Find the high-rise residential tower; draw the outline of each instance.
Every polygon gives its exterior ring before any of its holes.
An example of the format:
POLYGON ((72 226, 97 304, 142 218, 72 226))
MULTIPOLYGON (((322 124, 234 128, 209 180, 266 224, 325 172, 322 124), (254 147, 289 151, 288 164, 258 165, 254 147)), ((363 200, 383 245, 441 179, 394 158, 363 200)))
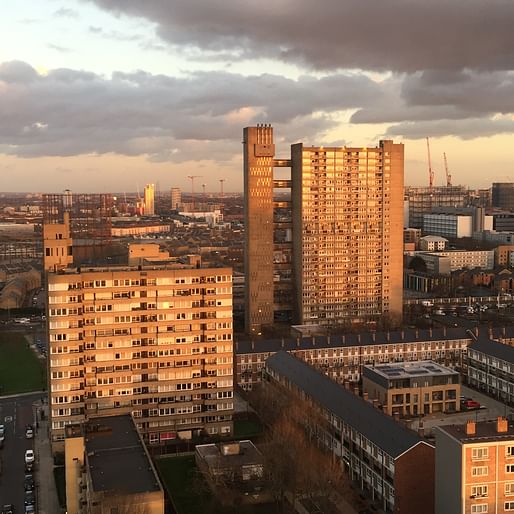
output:
POLYGON ((210 434, 230 434, 232 430, 233 351, 232 336, 232 273, 230 268, 201 268, 171 264, 158 266, 127 266, 91 268, 71 268, 48 273, 49 395, 52 446, 55 452, 62 448, 66 425, 87 421, 91 417, 124 414, 132 414, 144 439, 150 444, 160 444, 175 438, 191 438, 203 432, 210 434))
POLYGON ((403 145, 382 140, 377 147, 308 147, 301 143, 292 145, 290 159, 276 159, 271 125, 244 128, 245 218, 246 330, 251 333, 273 323, 275 313, 283 308, 288 276, 291 288, 290 305, 293 322, 301 324, 335 325, 349 321, 368 321, 384 315, 401 315, 403 299, 402 276, 403 228, 403 187, 404 155, 403 145), (273 179, 273 167, 291 167, 291 180, 273 179), (274 189, 290 189, 290 199, 274 199, 274 189), (276 241, 279 230, 286 231, 292 228, 292 241, 276 241), (290 207, 290 223, 276 213, 290 207))
POLYGON ((179 188, 171 188, 171 210, 180 210, 180 208, 182 201, 181 189, 179 188))
POLYGON ((144 214, 147 216, 153 216, 155 213, 155 188, 154 184, 147 184, 144 189, 144 214))

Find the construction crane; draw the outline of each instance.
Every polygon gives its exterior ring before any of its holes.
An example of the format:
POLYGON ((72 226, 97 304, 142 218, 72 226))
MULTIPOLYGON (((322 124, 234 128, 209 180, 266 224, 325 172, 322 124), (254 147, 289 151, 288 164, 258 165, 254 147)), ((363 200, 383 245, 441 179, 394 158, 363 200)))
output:
POLYGON ((192 175, 187 177, 191 180, 191 187, 192 205, 192 212, 195 212, 195 208, 194 189, 194 179, 196 178, 200 178, 203 176, 196 175, 192 175))
POLYGON ((220 185, 220 197, 223 202, 224 194, 224 189, 223 185, 226 179, 219 179, 220 185))
POLYGON ((202 200, 204 205, 203 208, 204 212, 206 209, 206 202, 207 204, 206 197, 206 183, 204 183, 202 184, 203 194, 203 198, 202 200))
POLYGON ((446 153, 444 151, 443 155, 444 159, 444 163, 446 176, 446 185, 448 186, 452 186, 452 177, 449 171, 447 161, 446 153))
POLYGON ((432 191, 433 188, 434 182, 434 172, 432 168, 431 157, 429 140, 428 136, 426 139, 427 143, 428 161, 429 181, 429 187, 432 191))

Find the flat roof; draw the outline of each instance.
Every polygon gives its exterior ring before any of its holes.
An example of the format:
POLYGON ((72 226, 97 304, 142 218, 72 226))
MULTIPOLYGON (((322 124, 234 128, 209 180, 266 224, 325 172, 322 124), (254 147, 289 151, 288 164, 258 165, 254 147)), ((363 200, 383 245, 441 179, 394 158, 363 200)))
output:
POLYGON ((433 361, 409 361, 405 362, 399 362, 364 366, 364 368, 388 380, 404 379, 433 376, 449 376, 460 375, 457 371, 439 364, 433 361))
POLYGON ((304 392, 321 406, 355 429, 393 458, 399 457, 403 453, 421 442, 429 444, 415 432, 400 424, 381 410, 375 407, 369 402, 354 394, 315 369, 306 363, 286 352, 281 351, 268 358, 266 362, 266 367, 276 372, 304 392))
POLYGON ((512 422, 508 422, 508 428, 507 432, 499 433, 497 431, 497 420, 490 420, 492 421, 479 422, 475 424, 475 434, 471 435, 466 434, 466 425, 448 425, 436 427, 439 430, 446 433, 459 441, 463 443, 469 443, 490 442, 506 440, 514 440, 514 425, 512 422))
POLYGON ((85 427, 85 443, 88 466, 94 491, 117 491, 131 494, 156 491, 161 490, 161 485, 130 415, 91 418, 85 427))
POLYGON ((205 461, 211 469, 217 466, 240 467, 263 463, 263 457, 261 453, 249 439, 236 442, 198 445, 194 449, 205 461), (227 453, 223 453, 223 447, 229 446, 232 450, 227 453))

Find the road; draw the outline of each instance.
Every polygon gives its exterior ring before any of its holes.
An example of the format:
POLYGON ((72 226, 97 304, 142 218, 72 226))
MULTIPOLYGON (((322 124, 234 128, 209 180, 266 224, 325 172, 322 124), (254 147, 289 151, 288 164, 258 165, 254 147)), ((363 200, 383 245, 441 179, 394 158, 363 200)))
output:
POLYGON ((3 449, 0 449, 1 468, 0 481, 0 504, 12 503, 15 507, 15 512, 24 512, 24 476, 25 472, 24 461, 24 454, 26 449, 33 449, 33 440, 25 439, 25 425, 34 423, 33 403, 41 399, 41 393, 21 396, 0 399, 0 423, 5 424, 6 432, 3 449))

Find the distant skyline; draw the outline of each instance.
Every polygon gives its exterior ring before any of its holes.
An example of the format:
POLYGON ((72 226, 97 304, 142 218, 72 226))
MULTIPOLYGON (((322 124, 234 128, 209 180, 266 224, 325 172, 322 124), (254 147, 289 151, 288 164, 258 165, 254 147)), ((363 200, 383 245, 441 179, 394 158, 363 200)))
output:
POLYGON ((325 0, 315 3, 305 0, 278 0, 253 3, 230 0, 20 0, 3 4, 0 26, 4 44, 0 46, 0 191, 57 192, 68 189, 78 192, 141 191, 146 183, 158 183, 161 191, 176 187, 190 192, 189 175, 202 175, 197 184, 205 183, 207 192, 219 191, 219 179, 224 178, 224 191, 242 191, 243 178, 241 148, 242 128, 260 122, 274 125, 279 155, 291 144, 370 146, 385 138, 405 143, 405 184, 428 185, 426 137, 430 137, 436 184, 446 183, 442 153, 446 152, 454 183, 486 188, 493 181, 514 181, 514 3, 501 0, 432 0, 389 0, 386 10, 380 0, 325 0))

